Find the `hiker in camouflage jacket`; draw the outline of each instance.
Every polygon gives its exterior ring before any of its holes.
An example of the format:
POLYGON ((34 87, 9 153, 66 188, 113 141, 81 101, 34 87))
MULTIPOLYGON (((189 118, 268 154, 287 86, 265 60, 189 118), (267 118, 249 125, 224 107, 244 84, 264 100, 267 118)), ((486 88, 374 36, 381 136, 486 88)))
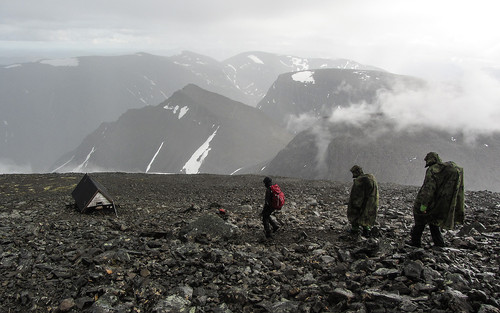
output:
POLYGON ((378 184, 373 174, 364 174, 362 168, 355 164, 350 170, 353 176, 353 183, 348 204, 347 215, 348 219, 352 226, 351 231, 355 235, 359 234, 360 228, 361 228, 365 236, 369 235, 371 227, 375 224, 379 202, 378 184))
POLYGON ((435 246, 441 247, 445 246, 444 240, 441 233, 440 228, 453 229, 455 225, 463 223, 464 219, 464 198, 463 169, 452 162, 443 163, 437 152, 429 152, 424 159, 427 167, 424 182, 417 195, 413 208, 415 224, 411 232, 411 245, 421 247, 421 237, 426 225, 429 224, 432 238, 435 246))

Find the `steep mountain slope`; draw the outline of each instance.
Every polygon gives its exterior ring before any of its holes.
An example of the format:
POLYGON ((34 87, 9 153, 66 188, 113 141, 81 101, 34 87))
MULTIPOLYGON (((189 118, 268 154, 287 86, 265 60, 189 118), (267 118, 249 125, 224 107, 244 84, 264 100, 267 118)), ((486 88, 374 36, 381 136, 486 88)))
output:
POLYGON ((281 74, 257 106, 269 116, 273 117, 275 121, 287 127, 290 131, 300 131, 312 125, 316 120, 326 116, 330 116, 334 110, 349 107, 353 104, 369 104, 374 102, 381 91, 391 91, 396 85, 400 88, 413 89, 421 87, 426 83, 419 79, 376 70, 340 69, 317 69, 281 74))
MULTIPOLYGON (((464 131, 443 127, 450 122, 444 119, 442 127, 438 129, 434 126, 422 123, 407 127, 383 104, 388 95, 404 92, 411 95, 413 91, 426 92, 427 83, 417 78, 376 71, 343 70, 324 69, 319 70, 282 74, 259 105, 264 112, 296 134, 295 138, 267 165, 260 165, 264 173, 272 175, 292 176, 312 179, 330 179, 342 181, 350 181, 349 168, 356 163, 364 167, 366 171, 374 173, 380 181, 416 185, 421 184, 425 173, 423 158, 429 151, 436 151, 446 160, 452 160, 464 167, 466 175, 466 188, 476 189, 500 190, 500 170, 497 165, 500 148, 500 134, 478 135, 472 136, 464 131)), ((396 103, 398 107, 406 103, 396 103)), ((398 108, 402 113, 406 108, 398 108)))
POLYGON ((129 109, 159 104, 178 90, 191 83, 249 105, 254 106, 259 102, 279 74, 315 66, 341 66, 364 67, 356 63, 344 60, 334 61, 301 58, 256 52, 241 54, 222 63, 209 57, 186 51, 179 55, 168 57, 157 56, 141 53, 134 55, 106 57, 82 57, 60 60, 46 60, 0 67, 0 151, 0 172, 4 163, 11 163, 24 172, 45 171, 61 155, 75 148, 83 139, 103 122, 115 121, 118 117, 129 109))
POLYGON ((128 109, 159 104, 175 91, 190 83, 198 83, 202 86, 206 85, 205 81, 183 67, 166 58, 143 54, 118 57, 84 57, 66 60, 48 60, 0 69, 0 108, 3 122, 0 130, 2 138, 0 158, 15 160, 19 164, 29 164, 34 171, 45 170, 60 155, 76 147, 86 135, 96 128, 104 121, 113 121, 128 109))
POLYGON ((428 152, 437 151, 444 161, 454 161, 465 169, 465 187, 469 190, 500 190, 500 170, 497 165, 500 152, 500 134, 494 134, 477 137, 473 143, 467 141, 463 134, 451 133, 428 128, 417 131, 398 131, 395 126, 380 116, 378 120, 358 127, 341 123, 335 125, 326 120, 298 134, 269 164, 262 173, 273 175, 280 175, 313 179, 329 179, 337 181, 351 181, 349 169, 355 164, 359 164, 368 172, 373 173, 380 182, 389 182, 408 185, 421 185, 425 175, 425 163, 423 159, 428 152))
POLYGON ((53 168, 57 171, 85 171, 108 170, 131 172, 193 173, 230 174, 243 167, 271 159, 288 143, 291 137, 285 130, 274 125, 263 113, 256 109, 217 94, 209 92, 194 85, 189 85, 176 92, 162 104, 128 111, 115 122, 102 124, 99 128, 86 138, 76 150, 62 158, 53 168))

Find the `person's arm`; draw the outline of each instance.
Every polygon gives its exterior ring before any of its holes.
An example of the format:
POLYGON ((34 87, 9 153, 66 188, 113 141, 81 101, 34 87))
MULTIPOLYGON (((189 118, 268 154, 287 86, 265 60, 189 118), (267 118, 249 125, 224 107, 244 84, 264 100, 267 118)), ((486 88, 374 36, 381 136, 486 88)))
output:
POLYGON ((426 212, 431 203, 432 203, 437 186, 437 184, 432 171, 431 167, 427 169, 426 174, 424 181, 424 182, 418 195, 419 197, 418 201, 420 204, 419 210, 422 212, 426 212))
POLYGON ((356 179, 353 183, 352 190, 351 188, 350 200, 349 202, 352 208, 358 211, 361 209, 364 202, 365 197, 365 193, 363 184, 361 180, 360 179, 356 179))
POLYGON ((264 207, 269 207, 271 204, 271 191, 270 187, 267 187, 266 190, 265 196, 264 207))

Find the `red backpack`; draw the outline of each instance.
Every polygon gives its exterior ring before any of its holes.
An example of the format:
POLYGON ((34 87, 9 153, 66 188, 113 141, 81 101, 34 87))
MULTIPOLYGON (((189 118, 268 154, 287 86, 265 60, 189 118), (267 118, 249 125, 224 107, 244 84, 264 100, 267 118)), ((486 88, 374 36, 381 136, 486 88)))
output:
POLYGON ((279 186, 276 184, 270 186, 272 196, 271 197, 271 207, 276 210, 280 210, 284 204, 285 202, 285 197, 279 186))

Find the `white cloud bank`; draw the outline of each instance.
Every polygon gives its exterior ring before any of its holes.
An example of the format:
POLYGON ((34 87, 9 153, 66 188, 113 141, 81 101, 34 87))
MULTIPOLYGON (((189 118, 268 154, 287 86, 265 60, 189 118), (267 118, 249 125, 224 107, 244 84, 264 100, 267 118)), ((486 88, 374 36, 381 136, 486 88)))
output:
MULTIPOLYGON (((403 86, 396 86, 394 92, 384 91, 379 93, 377 100, 373 103, 352 103, 349 107, 333 108, 328 121, 335 124, 344 123, 355 126, 361 126, 378 114, 382 114, 388 117, 395 123, 396 131, 407 130, 413 131, 426 127, 452 132, 462 132, 468 137, 500 131, 500 81, 485 71, 478 69, 470 69, 463 75, 459 81, 453 83, 437 82, 431 82, 421 89, 409 89, 403 86)), ((289 126, 301 131, 317 123, 317 117, 310 114, 304 114, 290 119, 289 126)))
POLYGON ((468 71, 458 82, 453 84, 439 83, 431 83, 424 90, 401 90, 396 93, 385 93, 380 95, 378 104, 380 111, 396 120, 400 128, 409 127, 415 128, 423 125, 450 131, 463 131, 470 134, 477 133, 487 133, 500 130, 500 81, 496 79, 486 72, 476 69, 468 71))

